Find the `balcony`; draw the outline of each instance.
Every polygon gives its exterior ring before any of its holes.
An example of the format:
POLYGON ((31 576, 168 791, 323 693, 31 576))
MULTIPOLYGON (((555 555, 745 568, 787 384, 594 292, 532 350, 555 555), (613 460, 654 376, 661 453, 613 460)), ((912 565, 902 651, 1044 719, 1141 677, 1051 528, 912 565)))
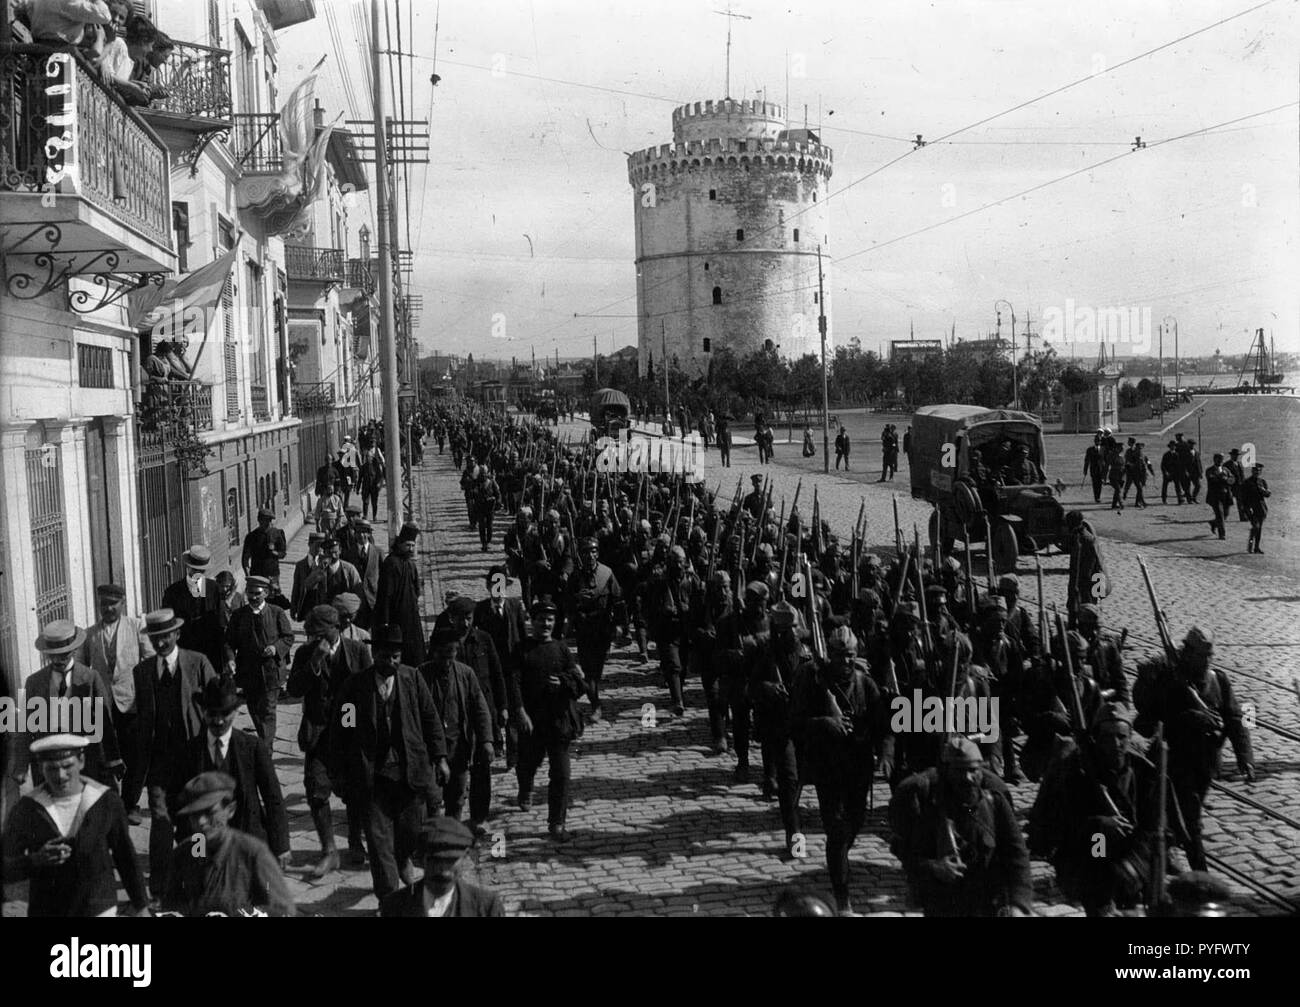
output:
POLYGON ((315 383, 293 383, 293 410, 299 415, 304 415, 328 411, 335 404, 335 385, 331 382, 319 382, 315 383))
POLYGON ((135 287, 138 277, 121 275, 172 272, 178 266, 172 243, 170 173, 167 148, 150 126, 106 85, 78 53, 56 51, 46 46, 23 44, 0 47, 0 217, 5 224, 0 250, 5 254, 8 293, 27 300, 49 292, 75 276, 112 274, 116 283, 96 282, 114 297, 99 297, 88 311, 125 293, 124 283, 135 287))
POLYGON ((279 124, 279 113, 236 113, 233 117, 233 128, 228 143, 237 164, 244 174, 279 174, 283 169, 283 152, 279 124))
POLYGON ((157 99, 140 112, 158 128, 171 127, 195 133, 229 130, 232 123, 232 104, 230 82, 230 51, 193 43, 175 42, 175 49, 171 57, 154 71, 151 81, 165 89, 166 97, 157 99))
POLYGON ((346 263, 343 287, 367 296, 374 294, 376 284, 374 274, 371 268, 372 260, 349 258, 346 263))
POLYGON ((291 282, 295 281, 326 284, 343 283, 345 279, 346 265, 343 250, 323 247, 286 245, 285 250, 285 260, 287 277, 291 282))
POLYGON ((212 386, 201 382, 170 379, 148 382, 143 386, 139 417, 141 432, 161 435, 167 439, 176 439, 185 434, 193 434, 214 430, 212 386))

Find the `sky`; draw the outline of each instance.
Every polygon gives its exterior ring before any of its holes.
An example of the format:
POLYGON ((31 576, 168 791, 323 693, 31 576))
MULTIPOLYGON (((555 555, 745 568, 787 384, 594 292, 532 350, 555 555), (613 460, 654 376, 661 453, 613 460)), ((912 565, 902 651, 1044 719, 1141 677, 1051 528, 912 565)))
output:
MULTIPOLYGON (((1300 131, 1297 9, 1290 0, 1097 0, 1075 3, 986 0, 774 3, 736 0, 733 20, 730 96, 788 104, 791 126, 818 125, 834 151, 829 248, 834 340, 877 351, 900 338, 977 338, 994 330, 999 299, 1005 337, 1014 311, 1023 350, 1025 317, 1063 355, 1096 358, 1096 334, 1109 318, 1112 353, 1157 353, 1162 319, 1184 355, 1243 353, 1258 327, 1283 351, 1300 351, 1300 131)), ((615 4, 564 0, 419 1, 412 9, 400 3, 405 72, 414 83, 403 94, 406 117, 429 121, 430 163, 409 169, 409 225, 415 265, 412 292, 424 298, 418 333, 423 352, 521 359, 604 353, 636 342, 633 201, 625 154, 671 140, 671 110, 678 104, 725 97, 726 0, 663 0, 615 4)), ((329 57, 317 93, 329 110, 369 117, 368 3, 317 0, 318 18, 281 34, 280 87, 284 95, 324 52, 329 57)), ((357 195, 355 222, 373 211, 369 198, 357 195)))

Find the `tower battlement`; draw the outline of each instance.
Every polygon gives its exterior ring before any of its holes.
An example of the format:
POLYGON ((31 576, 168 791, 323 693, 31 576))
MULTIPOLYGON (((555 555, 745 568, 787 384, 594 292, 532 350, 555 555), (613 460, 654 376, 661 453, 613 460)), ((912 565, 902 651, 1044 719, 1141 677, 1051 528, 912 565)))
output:
POLYGON ((628 156, 629 181, 636 184, 654 175, 703 168, 741 168, 762 167, 766 170, 814 173, 829 179, 833 170, 833 151, 826 145, 811 142, 772 139, 746 140, 731 138, 715 138, 651 146, 628 156))
POLYGON ((754 100, 719 99, 692 103, 677 107, 672 114, 673 137, 675 142, 706 139, 710 137, 735 137, 745 139, 774 138, 786 125, 783 108, 777 104, 754 100))

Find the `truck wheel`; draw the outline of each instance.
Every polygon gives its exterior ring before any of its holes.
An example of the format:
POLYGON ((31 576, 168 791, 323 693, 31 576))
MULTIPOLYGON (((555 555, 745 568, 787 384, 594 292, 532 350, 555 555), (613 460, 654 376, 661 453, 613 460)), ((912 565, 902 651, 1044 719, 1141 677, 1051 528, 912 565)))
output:
POLYGON ((965 526, 970 527, 983 512, 983 505, 976 491, 966 482, 955 482, 953 492, 953 501, 957 516, 965 526))
POLYGON ((993 559, 995 572, 1000 575, 1016 572, 1019 553, 1019 547, 1016 534, 1011 525, 1005 522, 999 522, 992 530, 991 552, 993 559))

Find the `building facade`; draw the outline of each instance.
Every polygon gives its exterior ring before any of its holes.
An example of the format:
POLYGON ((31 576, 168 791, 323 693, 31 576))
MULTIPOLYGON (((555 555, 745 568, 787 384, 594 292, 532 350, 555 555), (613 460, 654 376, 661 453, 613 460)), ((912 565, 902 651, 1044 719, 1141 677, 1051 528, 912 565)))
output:
POLYGON ((788 359, 820 351, 819 314, 828 318, 827 353, 833 352, 829 305, 820 303, 818 249, 824 290, 830 289, 831 262, 826 195, 833 162, 832 152, 811 129, 788 129, 781 106, 763 102, 728 99, 683 105, 672 112, 673 142, 630 154, 627 173, 633 191, 636 250, 639 356, 642 375, 650 359, 666 356, 689 374, 704 374, 712 351, 725 347, 741 355, 770 344, 788 359))

